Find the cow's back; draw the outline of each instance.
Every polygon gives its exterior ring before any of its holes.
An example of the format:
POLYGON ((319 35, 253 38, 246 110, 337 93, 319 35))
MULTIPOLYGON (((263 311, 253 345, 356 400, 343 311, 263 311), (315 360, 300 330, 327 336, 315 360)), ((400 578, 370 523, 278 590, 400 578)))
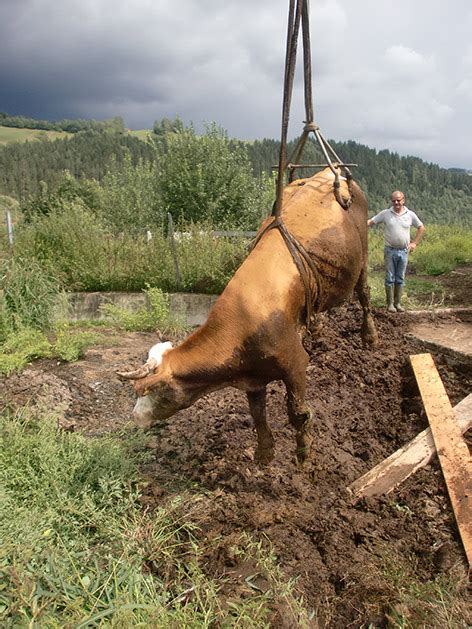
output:
MULTIPOLYGON (((282 217, 287 228, 310 254, 317 268, 317 310, 323 310, 342 303, 352 292, 366 260, 367 250, 367 204, 364 196, 357 185, 353 185, 354 201, 347 211, 336 202, 333 190, 334 178, 329 168, 308 179, 295 181, 284 189, 282 217)), ((208 321, 210 326, 218 325, 231 314, 232 319, 245 322, 248 333, 252 333, 269 320, 279 315, 291 321, 300 319, 305 302, 305 292, 297 269, 285 242, 276 228, 265 233, 235 274, 213 308, 208 321)), ((349 193, 346 180, 341 181, 341 192, 346 198, 349 193)), ((261 228, 262 229, 274 219, 268 217, 261 228)))
MULTIPOLYGON (((296 181, 286 187, 282 214, 282 218, 288 229, 301 243, 310 254, 319 272, 320 289, 319 309, 325 309, 342 303, 352 291, 367 260, 367 203, 364 195, 357 184, 352 185, 352 205, 347 209, 342 208, 336 200, 333 189, 334 176, 329 168, 310 178, 296 181)), ((341 179, 341 194, 348 199, 349 192, 346 180, 341 179)))

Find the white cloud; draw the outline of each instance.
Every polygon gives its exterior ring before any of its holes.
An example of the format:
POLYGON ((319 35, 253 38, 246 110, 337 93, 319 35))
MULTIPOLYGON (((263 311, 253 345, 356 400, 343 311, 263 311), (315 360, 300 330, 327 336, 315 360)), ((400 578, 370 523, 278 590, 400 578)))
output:
POLYGON ((385 60, 386 64, 385 69, 388 74, 402 78, 414 78, 426 74, 430 74, 434 69, 434 63, 432 58, 427 58, 414 50, 402 45, 395 45, 388 48, 385 52, 385 60))

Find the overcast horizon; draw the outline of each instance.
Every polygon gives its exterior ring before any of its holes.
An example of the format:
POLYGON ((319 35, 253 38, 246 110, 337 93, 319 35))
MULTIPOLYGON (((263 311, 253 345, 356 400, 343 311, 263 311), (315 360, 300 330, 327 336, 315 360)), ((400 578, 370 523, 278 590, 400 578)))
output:
MULTIPOLYGON (((2 45, 0 60, 0 111, 51 121, 67 118, 105 119, 120 115, 129 129, 151 128, 155 120, 179 116, 186 125, 192 122, 198 132, 208 123, 215 122, 226 130, 229 136, 245 140, 280 137, 281 114, 288 0, 260 0, 256 5, 248 0, 182 0, 178 2, 141 0, 63 0, 60 5, 49 0, 0 0, 0 33, 2 45)), ((465 0, 453 0, 446 4, 438 0, 398 0, 393 5, 372 0, 312 0, 310 9, 315 119, 326 137, 339 141, 352 140, 378 150, 387 149, 403 155, 411 155, 447 168, 455 167, 472 170, 472 148, 469 138, 469 121, 472 104, 472 3, 465 0)), ((299 71, 293 95, 289 134, 293 138, 302 132, 304 116, 303 82, 299 71)), ((298 53, 299 70, 302 63, 301 41, 298 53)))

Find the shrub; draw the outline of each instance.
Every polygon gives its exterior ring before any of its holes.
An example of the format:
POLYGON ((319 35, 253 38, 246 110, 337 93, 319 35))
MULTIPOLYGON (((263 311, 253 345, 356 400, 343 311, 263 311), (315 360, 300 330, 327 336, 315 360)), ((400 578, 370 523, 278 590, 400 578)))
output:
POLYGON ((160 198, 156 165, 152 163, 140 161, 135 167, 132 163, 129 153, 125 158, 123 165, 114 161, 104 178, 99 192, 100 202, 99 214, 103 223, 114 233, 124 232, 143 233, 148 229, 159 229, 162 233, 166 222, 166 213, 163 208, 160 198))
POLYGON ((34 359, 51 356, 51 346, 45 334, 39 330, 30 328, 22 328, 22 329, 9 335, 0 347, 0 373, 8 376, 14 371, 22 369, 28 362, 34 359))
POLYGON ((258 181, 253 176, 246 150, 242 144, 232 146, 223 130, 213 124, 208 126, 204 135, 198 137, 192 128, 166 134, 166 154, 163 160, 159 178, 163 207, 170 212, 176 221, 183 217, 186 221, 202 222, 207 221, 214 224, 250 229, 258 225, 262 217, 268 215, 274 196, 274 190, 271 178, 265 178, 258 181), (270 191, 270 197, 264 191, 270 191))
POLYGON ((149 307, 140 309, 136 312, 131 312, 112 304, 105 304, 101 306, 100 310, 110 317, 120 328, 127 330, 154 331, 158 330, 163 334, 169 334, 177 333, 184 330, 184 324, 175 317, 171 316, 169 305, 169 296, 158 288, 148 286, 144 291, 148 297, 149 307))
POLYGON ((56 336, 52 351, 54 355, 63 360, 68 362, 72 362, 77 360, 83 356, 84 350, 102 340, 101 336, 89 331, 81 331, 71 330, 67 324, 63 324, 56 332, 56 336))
POLYGON ((44 330, 50 329, 53 324, 60 291, 60 283, 55 275, 34 258, 17 256, 8 260, 2 265, 1 284, 3 295, 0 305, 0 341, 10 332, 25 327, 29 327, 44 330))
POLYGON ((245 238, 226 238, 213 236, 208 225, 195 225, 183 226, 185 237, 181 238, 176 247, 178 256, 181 279, 180 291, 189 292, 199 292, 213 294, 221 293, 239 265, 247 254, 248 242, 245 238))
POLYGON ((141 291, 147 284, 157 286, 167 292, 179 290, 216 293, 221 291, 245 255, 247 242, 242 239, 226 239, 212 237, 210 224, 182 226, 186 234, 175 246, 181 277, 180 283, 176 271, 173 251, 168 240, 158 231, 152 233, 152 239, 148 242, 145 237, 126 233, 115 235, 106 230, 88 210, 79 204, 73 203, 67 210, 53 211, 48 215, 35 217, 30 224, 23 226, 18 235, 17 250, 22 250, 35 261, 39 260, 46 268, 51 268, 69 291, 141 291))
POLYGON ((100 282, 100 271, 103 267, 104 248, 102 244, 106 234, 104 229, 97 221, 93 214, 80 202, 74 201, 60 209, 53 209, 47 216, 37 216, 33 217, 30 224, 24 225, 18 232, 16 248, 27 252, 28 256, 32 257, 40 261, 47 267, 55 269, 63 282, 64 286, 78 290, 97 290, 97 286, 100 282))

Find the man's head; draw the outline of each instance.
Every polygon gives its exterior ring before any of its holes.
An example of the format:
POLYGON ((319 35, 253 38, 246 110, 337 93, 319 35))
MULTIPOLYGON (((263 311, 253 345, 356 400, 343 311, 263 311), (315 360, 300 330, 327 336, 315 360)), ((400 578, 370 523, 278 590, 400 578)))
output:
POLYGON ((394 191, 391 195, 391 199, 392 205, 395 211, 397 212, 401 212, 404 206, 405 198, 403 192, 399 191, 394 191))

